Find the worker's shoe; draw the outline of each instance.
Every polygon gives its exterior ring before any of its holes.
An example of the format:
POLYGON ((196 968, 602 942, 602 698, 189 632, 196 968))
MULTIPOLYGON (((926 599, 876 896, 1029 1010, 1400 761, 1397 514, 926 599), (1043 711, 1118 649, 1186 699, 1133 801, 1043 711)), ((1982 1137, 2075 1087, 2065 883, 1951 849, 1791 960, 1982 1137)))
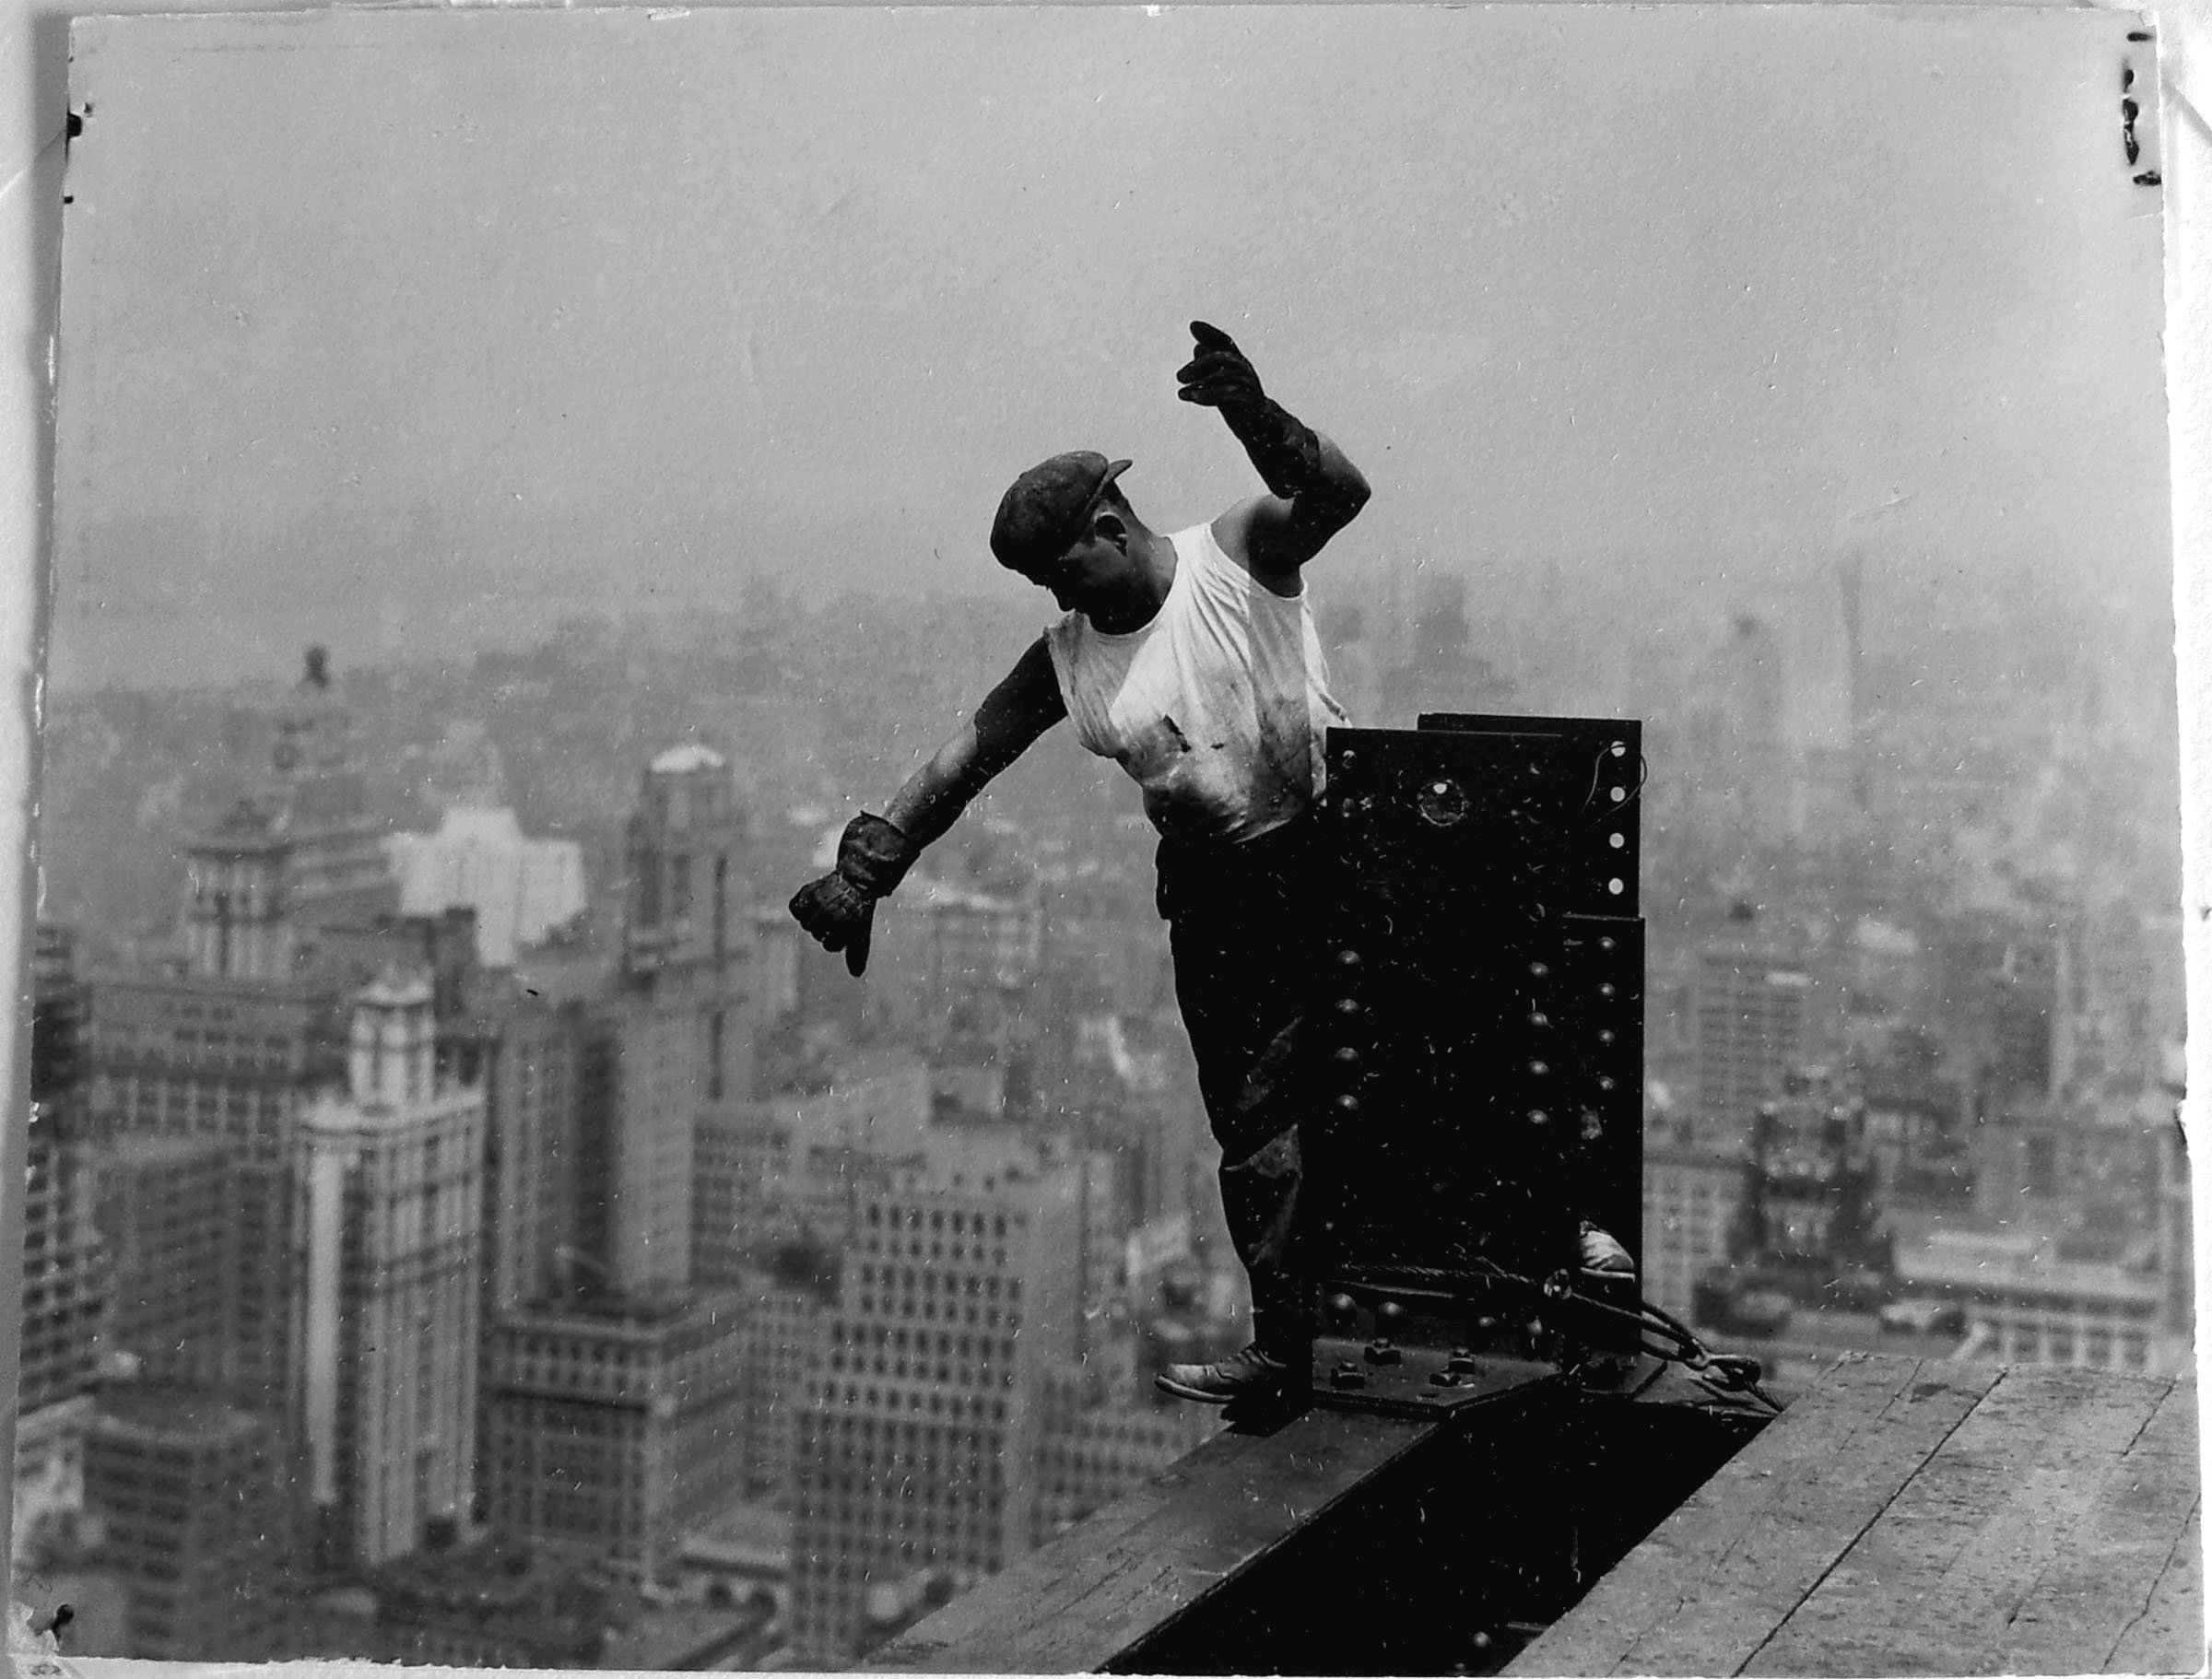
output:
POLYGON ((1265 1353, 1255 1344, 1211 1363, 1172 1363, 1155 1378, 1155 1385, 1161 1392, 1203 1403, 1228 1404, 1235 1402, 1281 1397, 1288 1391, 1294 1378, 1304 1379, 1308 1372, 1265 1353))
POLYGON ((1603 1286, 1608 1291, 1633 1287, 1637 1279, 1634 1262, 1625 1247, 1608 1232, 1585 1218, 1581 1224, 1579 1255, 1580 1274, 1584 1282, 1603 1286))

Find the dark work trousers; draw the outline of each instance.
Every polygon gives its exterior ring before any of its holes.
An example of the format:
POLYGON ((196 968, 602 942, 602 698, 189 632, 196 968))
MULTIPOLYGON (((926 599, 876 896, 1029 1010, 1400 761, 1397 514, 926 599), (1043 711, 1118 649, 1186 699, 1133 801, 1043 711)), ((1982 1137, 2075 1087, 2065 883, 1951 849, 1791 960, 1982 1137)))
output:
POLYGON ((1270 1353, 1302 1364, 1310 1333, 1310 1301, 1291 1270, 1301 1167, 1298 1128, 1302 1099, 1299 1046, 1301 1026, 1318 998, 1331 885, 1319 817, 1311 811, 1264 836, 1241 843, 1167 836, 1158 850, 1159 910, 1168 919, 1178 1004, 1196 1059, 1202 1098, 1221 1153, 1220 1185, 1228 1230, 1250 1277, 1256 1343, 1270 1353))

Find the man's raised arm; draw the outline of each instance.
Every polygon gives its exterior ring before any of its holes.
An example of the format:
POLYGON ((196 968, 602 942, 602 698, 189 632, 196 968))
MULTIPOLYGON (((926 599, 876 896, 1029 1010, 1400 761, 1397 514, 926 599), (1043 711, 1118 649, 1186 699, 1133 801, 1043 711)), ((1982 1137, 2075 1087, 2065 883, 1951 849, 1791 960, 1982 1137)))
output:
POLYGON ((1300 569, 1359 512, 1371 492, 1363 476, 1336 446, 1265 395, 1254 369, 1229 335, 1205 322, 1192 322, 1194 358, 1178 372, 1180 399, 1216 408, 1245 449, 1271 495, 1241 503, 1214 522, 1215 534, 1224 551, 1263 581, 1287 592, 1295 584, 1300 569))
POLYGON ((844 950, 849 972, 858 978, 865 970, 870 947, 874 904, 894 889, 924 847, 944 834, 982 788, 1065 713, 1047 648, 1040 637, 979 706, 973 717, 906 781, 881 816, 865 812, 849 821, 840 841, 836 869, 801 888, 789 903, 791 913, 827 950, 844 950))

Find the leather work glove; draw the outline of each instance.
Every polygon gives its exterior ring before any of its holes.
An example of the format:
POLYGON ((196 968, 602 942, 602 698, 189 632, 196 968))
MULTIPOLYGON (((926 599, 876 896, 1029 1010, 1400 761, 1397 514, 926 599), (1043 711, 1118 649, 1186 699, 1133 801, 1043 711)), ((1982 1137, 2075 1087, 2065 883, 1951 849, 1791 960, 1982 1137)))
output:
POLYGON ((1227 333, 1200 320, 1189 323, 1196 354, 1178 373, 1179 399, 1217 409, 1243 447, 1271 493, 1288 499, 1319 480, 1321 462, 1317 435, 1265 394, 1255 369, 1227 333))
POLYGON ((881 816, 863 812, 850 821, 841 836, 835 870, 804 886, 791 898, 788 909, 803 928, 828 951, 844 951, 848 972, 856 979, 865 973, 870 949, 874 903, 894 890, 921 851, 900 829, 881 816))

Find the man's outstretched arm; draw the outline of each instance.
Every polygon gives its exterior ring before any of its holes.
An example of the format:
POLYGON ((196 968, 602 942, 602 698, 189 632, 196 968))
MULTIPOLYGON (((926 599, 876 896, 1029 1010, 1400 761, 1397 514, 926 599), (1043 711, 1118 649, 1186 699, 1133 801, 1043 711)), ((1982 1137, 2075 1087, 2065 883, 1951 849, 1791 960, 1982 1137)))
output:
POLYGON ((788 905, 792 914, 827 950, 845 952, 849 972, 858 978, 867 966, 875 902, 893 891, 925 845, 941 836, 979 792, 1065 712, 1047 649, 1041 637, 983 700, 973 718, 906 781, 882 816, 865 812, 852 819, 841 838, 836 869, 799 889, 788 905))
POLYGON ((1014 762, 1048 728, 1066 714, 1045 641, 1041 637, 1026 650, 1008 675, 986 696, 971 719, 907 781, 887 808, 884 816, 919 848, 941 836, 988 782, 1014 762))
POLYGON ((1299 569, 1358 513, 1371 494, 1365 478, 1339 448, 1265 395, 1252 364, 1227 334, 1203 322, 1193 322, 1194 358, 1178 372, 1181 399, 1217 409, 1245 449, 1271 494, 1241 503, 1217 520, 1212 529, 1225 552, 1261 581, 1286 592, 1295 587, 1299 569))

